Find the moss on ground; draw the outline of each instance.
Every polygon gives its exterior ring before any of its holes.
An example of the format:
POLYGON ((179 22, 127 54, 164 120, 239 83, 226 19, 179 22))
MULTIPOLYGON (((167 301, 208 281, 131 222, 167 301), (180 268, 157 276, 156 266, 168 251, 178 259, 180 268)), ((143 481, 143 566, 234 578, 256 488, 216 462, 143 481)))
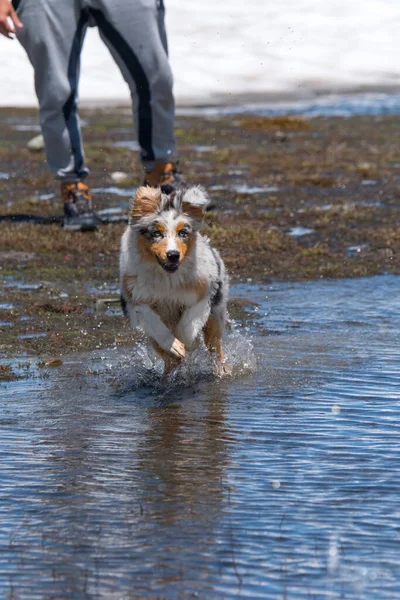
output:
MULTIPOLYGON (((260 281, 365 276, 387 272, 400 273, 400 232, 398 227, 400 190, 400 154, 397 142, 400 132, 400 116, 304 119, 291 117, 219 117, 178 117, 176 130, 183 170, 188 183, 201 183, 209 190, 213 206, 206 219, 205 232, 222 253, 233 281, 250 278, 260 281), (288 234, 297 227, 309 229, 310 233, 297 237, 288 234)), ((118 344, 131 344, 134 338, 123 318, 115 310, 100 314, 95 311, 95 300, 117 294, 119 240, 126 224, 119 222, 106 224, 93 234, 78 234, 60 231, 61 210, 57 185, 47 171, 43 152, 29 152, 25 145, 36 131, 17 130, 16 125, 37 125, 37 114, 34 110, 0 108, 1 135, 0 140, 1 171, 9 176, 0 180, 0 356, 9 357, 24 355, 46 357, 118 344), (27 217, 46 217, 49 224, 25 223, 27 217)), ((126 171, 130 178, 119 186, 122 190, 139 185, 142 178, 137 153, 115 143, 134 140, 130 111, 126 109, 81 111, 86 123, 83 134, 93 188, 116 187, 111 178, 112 171, 126 171)), ((107 190, 96 194, 95 207, 126 210, 130 197, 116 195, 107 190)), ((232 304, 240 319, 246 319, 246 311, 232 304)), ((2 370, 2 379, 13 376, 6 365, 2 370)))

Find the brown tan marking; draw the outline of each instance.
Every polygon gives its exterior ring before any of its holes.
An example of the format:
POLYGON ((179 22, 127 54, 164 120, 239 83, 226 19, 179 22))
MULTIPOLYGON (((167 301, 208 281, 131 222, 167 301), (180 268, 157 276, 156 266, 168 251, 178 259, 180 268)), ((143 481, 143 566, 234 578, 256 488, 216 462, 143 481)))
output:
POLYGON ((161 188, 154 188, 147 186, 141 186, 138 190, 135 196, 132 200, 129 209, 129 216, 135 219, 139 219, 148 214, 155 213, 161 201, 161 188))
POLYGON ((188 247, 186 242, 182 240, 178 239, 176 241, 177 250, 179 251, 180 257, 180 261, 182 261, 185 256, 187 252, 188 247))
POLYGON ((155 222, 154 224, 157 230, 164 234, 166 233, 166 226, 161 222, 155 222))
POLYGON ((179 221, 176 226, 176 232, 177 238, 176 245, 177 243, 177 248, 180 254, 180 260, 181 262, 185 255, 189 253, 193 247, 195 240, 195 233, 191 232, 188 236, 186 240, 179 239, 179 232, 185 229, 186 225, 184 221, 179 221))
POLYGON ((207 292, 209 288, 209 282, 205 279, 199 279, 191 283, 186 284, 181 288, 188 292, 193 292, 197 297, 199 302, 205 297, 207 292))
POLYGON ((154 243, 151 244, 150 248, 152 253, 160 258, 160 260, 164 262, 167 260, 167 256, 166 256, 168 240, 165 238, 158 242, 154 243))
POLYGON ((140 257, 145 261, 149 262, 157 262, 157 256, 163 261, 167 260, 166 254, 167 244, 167 239, 163 239, 155 243, 143 236, 139 235, 137 239, 137 246, 140 257))
POLYGON ((198 220, 202 220, 204 216, 204 212, 202 208, 198 206, 196 206, 188 202, 183 202, 182 204, 182 208, 183 212, 184 212, 194 219, 198 220))
POLYGON ((215 352, 220 360, 224 362, 224 356, 222 350, 222 343, 221 339, 222 337, 217 320, 211 315, 208 320, 203 329, 204 339, 205 343, 207 347, 210 352, 215 352))
POLYGON ((184 229, 185 229, 186 225, 187 224, 183 221, 179 221, 176 226, 176 232, 178 233, 184 229))

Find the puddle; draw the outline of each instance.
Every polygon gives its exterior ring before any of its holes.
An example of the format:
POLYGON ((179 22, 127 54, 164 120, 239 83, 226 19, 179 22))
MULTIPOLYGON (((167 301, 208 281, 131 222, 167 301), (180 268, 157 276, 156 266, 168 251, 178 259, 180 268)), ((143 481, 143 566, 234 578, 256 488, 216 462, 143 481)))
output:
POLYGON ((211 170, 212 165, 211 162, 202 160, 194 160, 190 163, 194 166, 198 166, 202 168, 208 169, 209 167, 211 170))
POLYGON ((238 176, 247 175, 248 171, 249 170, 239 169, 235 169, 233 170, 228 170, 228 174, 232 176, 238 176))
POLYGON ((97 295, 101 294, 105 294, 110 295, 116 294, 119 299, 119 285, 115 284, 110 284, 106 283, 99 285, 94 285, 93 282, 89 282, 86 289, 88 293, 97 295))
POLYGON ((12 117, 0 118, 0 121, 4 122, 10 125, 16 125, 25 123, 26 124, 34 124, 36 123, 36 119, 32 117, 29 117, 20 116, 16 117, 12 117))
POLYGON ((279 188, 275 186, 251 186, 244 184, 240 185, 217 185, 209 186, 209 191, 220 191, 227 190, 235 192, 241 194, 248 194, 250 195, 254 194, 267 193, 278 192, 279 188))
POLYGON ((52 199, 55 198, 55 194, 53 193, 49 193, 45 194, 35 195, 34 198, 43 201, 47 201, 52 199))
POLYGON ((137 141, 133 140, 125 140, 127 141, 122 141, 116 142, 112 145, 115 147, 120 148, 127 148, 135 152, 140 151, 140 146, 137 141))
POLYGON ((35 259, 37 255, 32 252, 27 252, 10 250, 12 251, 8 251, 0 252, 0 264, 2 261, 9 260, 16 261, 21 263, 30 261, 35 259))
POLYGON ((350 207, 350 208, 358 206, 367 207, 383 207, 384 205, 385 204, 379 201, 370 201, 372 202, 366 201, 362 202, 362 201, 357 203, 348 205, 343 205, 350 207))
POLYGON ((123 215, 119 216, 113 215, 115 216, 107 216, 102 218, 101 221, 104 223, 113 223, 122 222, 127 223, 129 219, 130 218, 126 215, 123 215))
POLYGON ((389 114, 398 115, 400 111, 400 93, 363 93, 357 94, 331 94, 299 100, 284 101, 264 103, 249 103, 245 104, 197 107, 181 107, 177 109, 177 116, 187 116, 216 117, 247 114, 251 114, 263 116, 300 115, 310 118, 325 116, 349 117, 355 115, 385 115, 389 114))
POLYGON ((359 207, 375 207, 380 208, 384 207, 384 203, 379 201, 362 201, 355 203, 339 203, 334 205, 330 203, 320 206, 316 206, 312 204, 306 203, 307 208, 300 208, 295 212, 302 213, 306 212, 310 208, 314 209, 318 211, 327 211, 333 208, 344 211, 354 210, 354 208, 359 207))
POLYGON ((221 185, 212 185, 214 186, 209 186, 208 190, 209 189, 211 191, 216 191, 229 190, 230 188, 229 186, 221 185))
POLYGON ((8 180, 10 176, 9 174, 4 172, 0 172, 0 179, 7 180, 8 180))
POLYGON ((17 288, 21 290, 39 290, 44 288, 45 287, 43 283, 26 283, 19 281, 12 281, 5 284, 4 287, 9 288, 17 288))
POLYGON ((93 193, 115 195, 123 197, 132 197, 136 192, 138 188, 121 188, 114 186, 107 187, 103 187, 91 189, 93 193))
POLYGON ((250 194, 269 193, 276 192, 280 189, 276 186, 259 186, 239 185, 231 186, 230 187, 231 190, 241 194, 250 194))
POLYGON ((36 132, 40 132, 41 130, 40 125, 29 124, 27 125, 23 124, 19 124, 14 127, 14 130, 19 131, 36 132))
POLYGON ((104 314, 107 316, 112 316, 110 317, 117 316, 122 316, 123 314, 123 313, 120 307, 112 306, 111 306, 107 308, 104 314))
POLYGON ((362 180, 361 184, 364 186, 372 186, 377 184, 377 181, 375 180, 362 180))
POLYGON ((13 325, 13 323, 12 322, 4 321, 0 321, 0 327, 12 327, 13 325))
POLYGON ((49 370, 48 378, 8 382, 0 386, 0 478, 2 485, 0 520, 0 597, 41 598, 45 597, 108 598, 142 597, 235 599, 241 597, 267 600, 341 598, 348 600, 391 600, 398 597, 400 565, 398 538, 400 479, 398 408, 400 400, 400 300, 398 292, 400 277, 386 276, 362 279, 232 286, 232 295, 254 302, 254 324, 228 335, 224 349, 235 375, 220 380, 213 378, 204 352, 164 387, 160 380, 161 365, 140 344, 131 349, 112 348, 82 356, 62 357, 63 365, 49 370))
POLYGON ((96 211, 96 213, 99 217, 103 223, 128 222, 128 215, 126 214, 128 209, 128 203, 122 207, 110 207, 96 211))
POLYGON ((362 252, 367 250, 370 248, 369 244, 362 244, 360 245, 347 247, 347 248, 345 252, 347 257, 352 257, 360 255, 362 252))
POLYGON ((47 333, 43 332, 40 332, 36 333, 22 334, 18 336, 18 339, 33 339, 47 337, 48 335, 47 333))
POLYGON ((311 234, 315 232, 313 229, 308 228, 300 226, 296 226, 296 227, 291 228, 287 235, 289 235, 293 237, 300 237, 302 236, 311 234))
POLYGON ((15 308, 15 305, 8 303, 0 303, 0 310, 11 310, 15 308))
POLYGON ((100 216, 111 215, 116 214, 120 214, 127 210, 128 206, 128 203, 126 206, 122 207, 111 207, 99 210, 96 211, 96 214, 100 216))
POLYGON ((217 150, 218 147, 215 145, 195 145, 191 147, 193 148, 192 149, 199 153, 206 152, 211 152, 217 150))

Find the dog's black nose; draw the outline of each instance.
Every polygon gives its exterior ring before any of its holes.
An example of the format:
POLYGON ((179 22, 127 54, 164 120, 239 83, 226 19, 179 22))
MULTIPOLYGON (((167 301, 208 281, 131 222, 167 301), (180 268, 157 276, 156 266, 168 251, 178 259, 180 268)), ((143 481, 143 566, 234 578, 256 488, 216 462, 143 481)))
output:
POLYGON ((179 260, 180 255, 179 251, 173 250, 166 252, 167 260, 172 263, 177 263, 179 260))

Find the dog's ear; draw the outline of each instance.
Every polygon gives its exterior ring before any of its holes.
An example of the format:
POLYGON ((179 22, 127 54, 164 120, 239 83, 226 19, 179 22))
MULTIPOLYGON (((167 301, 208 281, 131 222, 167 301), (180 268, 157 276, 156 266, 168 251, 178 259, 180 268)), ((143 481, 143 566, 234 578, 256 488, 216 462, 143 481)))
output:
POLYGON ((135 195, 132 199, 129 208, 129 216, 134 219, 139 219, 149 214, 156 212, 160 204, 161 198, 161 188, 155 188, 148 186, 143 186, 138 189, 135 195))
POLYGON ((186 190, 182 198, 182 210, 195 220, 201 223, 204 218, 205 213, 210 201, 208 196, 206 192, 203 187, 199 186, 195 186, 186 190))

